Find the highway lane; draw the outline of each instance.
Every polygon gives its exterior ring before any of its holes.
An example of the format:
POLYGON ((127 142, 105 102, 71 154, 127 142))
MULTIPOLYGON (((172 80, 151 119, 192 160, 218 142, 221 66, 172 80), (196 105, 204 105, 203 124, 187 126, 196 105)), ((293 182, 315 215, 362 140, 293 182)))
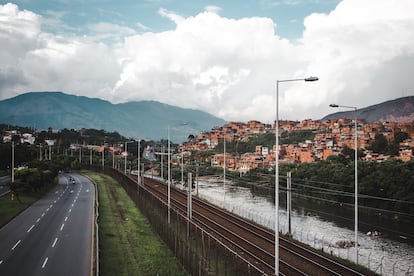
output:
POLYGON ((93 244, 93 236, 92 232, 93 226, 94 186, 89 180, 82 176, 75 174, 59 174, 59 184, 50 192, 23 212, 0 230, 0 275, 90 275, 93 244), (72 184, 68 177, 75 179, 76 184, 72 184))

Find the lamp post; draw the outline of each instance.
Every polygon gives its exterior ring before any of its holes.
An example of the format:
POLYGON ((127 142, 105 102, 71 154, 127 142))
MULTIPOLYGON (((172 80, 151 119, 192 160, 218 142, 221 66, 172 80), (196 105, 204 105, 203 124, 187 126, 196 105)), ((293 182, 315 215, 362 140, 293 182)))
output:
POLYGON ((105 143, 104 141, 102 152, 102 168, 104 171, 105 159, 105 143))
POLYGON ((125 151, 124 162, 124 174, 126 174, 127 168, 126 170, 127 166, 127 143, 128 143, 126 140, 125 144, 125 148, 124 146, 125 151))
POLYGON ((164 180, 164 170, 163 165, 164 163, 163 164, 164 160, 163 162, 164 149, 165 151, 164 145, 161 145, 161 179, 164 180))
POLYGON ((223 156, 224 160, 223 167, 223 188, 224 192, 223 201, 223 208, 225 208, 226 189, 226 157, 226 134, 224 134, 224 140, 223 151, 224 155, 223 156))
POLYGON ((170 144, 170 126, 168 126, 168 224, 170 224, 170 215, 171 201, 170 196, 171 198, 171 167, 170 144))
POLYGON ((115 147, 113 143, 112 148, 112 167, 115 168, 115 148, 113 147, 115 147))
POLYGON ((357 158, 358 148, 357 126, 357 107, 351 106, 346 106, 334 104, 330 104, 330 107, 337 108, 339 107, 344 108, 353 109, 354 111, 354 151, 355 149, 354 158, 355 167, 354 170, 354 179, 355 183, 354 192, 355 193, 354 198, 355 202, 354 205, 354 228, 355 250, 355 258, 357 265, 358 263, 358 169, 357 164, 358 156, 357 158))
POLYGON ((14 174, 14 166, 15 160, 14 162, 15 156, 15 145, 13 140, 12 143, 12 163, 11 180, 13 184, 15 179, 14 174))
MULTIPOLYGON (((168 125, 168 225, 170 222, 170 218, 171 200, 171 150, 170 143, 171 145, 170 132, 170 125, 168 125)), ((182 124, 178 124, 178 126, 183 126, 188 124, 186 123, 180 123, 182 124)))
POLYGON ((279 163, 279 114, 278 116, 279 108, 279 103, 278 99, 279 95, 279 83, 286 82, 303 81, 310 82, 314 81, 318 81, 318 77, 307 77, 309 78, 291 79, 281 80, 277 80, 276 85, 276 116, 275 137, 276 147, 275 151, 276 155, 275 160, 275 275, 279 275, 279 213, 279 163))
POLYGON ((138 171, 137 176, 138 174, 137 179, 137 188, 139 193, 139 189, 140 173, 140 141, 142 140, 138 139, 138 144, 137 155, 138 153, 137 159, 138 157, 137 162, 138 162, 137 165, 137 173, 138 171))
POLYGON ((184 159, 183 150, 183 146, 181 143, 181 161, 180 159, 181 163, 181 181, 182 189, 184 189, 184 159))
POLYGON ((128 173, 127 172, 127 154, 128 156, 127 148, 127 144, 132 142, 134 141, 126 141, 125 144, 125 151, 124 166, 125 164, 124 170, 124 174, 128 173))

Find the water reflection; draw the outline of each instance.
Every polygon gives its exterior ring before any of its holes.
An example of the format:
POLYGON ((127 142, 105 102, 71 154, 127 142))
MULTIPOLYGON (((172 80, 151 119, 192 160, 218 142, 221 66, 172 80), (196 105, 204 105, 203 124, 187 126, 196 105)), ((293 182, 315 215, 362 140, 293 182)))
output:
MULTIPOLYGON (((305 208, 297 208, 292 210, 291 224, 292 234, 294 238, 302 242, 342 258, 354 261, 354 247, 346 248, 339 247, 337 243, 340 241, 349 241, 354 239, 354 230, 348 229, 344 226, 349 219, 344 217, 342 223, 339 219, 339 223, 324 219, 315 212, 310 212, 305 208)), ((252 220, 270 229, 274 230, 274 213, 275 211, 273 199, 269 197, 253 195, 248 188, 226 185, 226 192, 224 193, 222 184, 199 181, 199 196, 244 217, 252 220)), ((359 263, 380 274, 385 275, 414 275, 414 246, 384 237, 370 237, 360 231, 359 236, 359 263)), ((286 234, 288 231, 287 214, 286 210, 282 206, 279 210, 279 231, 286 234)))

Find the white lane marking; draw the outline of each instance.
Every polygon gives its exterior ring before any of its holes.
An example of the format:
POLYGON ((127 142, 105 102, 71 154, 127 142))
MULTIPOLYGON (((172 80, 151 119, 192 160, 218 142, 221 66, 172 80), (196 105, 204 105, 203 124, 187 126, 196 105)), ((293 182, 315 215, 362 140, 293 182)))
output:
POLYGON ((42 269, 45 268, 46 265, 48 261, 48 257, 46 257, 42 265, 42 269))
POLYGON ((50 208, 48 208, 47 207, 46 212, 48 212, 50 208))
POLYGON ((13 251, 18 245, 19 243, 20 245, 21 240, 19 240, 12 248, 13 251))
POLYGON ((52 248, 54 248, 58 239, 57 237, 56 237, 52 245, 52 248))
POLYGON ((0 266, 3 262, 3 260, 0 260, 0 266))
POLYGON ((48 207, 52 208, 53 206, 53 204, 52 204, 48 207))
POLYGON ((35 225, 33 225, 27 230, 27 234, 28 233, 33 229, 35 225))
POLYGON ((74 204, 72 203, 71 207, 74 207, 74 204))
POLYGON ((62 231, 64 227, 65 224, 63 223, 61 226, 60 231, 62 231))
POLYGON ((57 194, 59 192, 57 191, 54 193, 57 194))
POLYGON ((66 222, 68 218, 69 217, 65 217, 65 220, 64 221, 66 222))
POLYGON ((58 201, 56 200, 53 202, 56 203, 58 201))
POLYGON ((45 213, 42 213, 41 217, 44 217, 45 215, 45 213))
POLYGON ((35 221, 38 222, 40 221, 40 218, 39 218, 35 221))
POLYGON ((73 209, 69 209, 69 212, 73 211, 71 210, 73 209))

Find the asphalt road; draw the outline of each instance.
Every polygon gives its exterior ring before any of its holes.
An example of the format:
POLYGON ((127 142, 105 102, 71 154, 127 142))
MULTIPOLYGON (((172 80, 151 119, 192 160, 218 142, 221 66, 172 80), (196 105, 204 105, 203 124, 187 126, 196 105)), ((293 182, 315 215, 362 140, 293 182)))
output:
POLYGON ((59 174, 59 184, 50 192, 23 212, 0 230, 0 275, 4 276, 9 275, 91 275, 93 240, 93 227, 94 185, 86 178, 77 174, 59 174), (76 185, 69 181, 69 176, 76 180, 76 185))
POLYGON ((3 176, 5 177, 0 177, 0 196, 1 196, 8 193, 9 191, 10 193, 10 190, 8 186, 4 186, 9 182, 10 182, 11 179, 10 176, 3 176))

